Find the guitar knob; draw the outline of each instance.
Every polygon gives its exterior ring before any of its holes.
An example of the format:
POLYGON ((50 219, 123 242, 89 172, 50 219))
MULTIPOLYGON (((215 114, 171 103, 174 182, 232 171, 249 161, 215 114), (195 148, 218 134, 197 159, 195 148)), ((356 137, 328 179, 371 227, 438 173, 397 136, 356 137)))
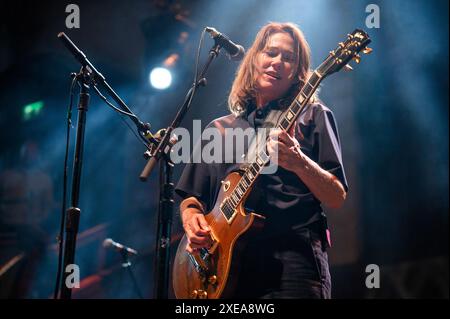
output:
POLYGON ((198 297, 200 299, 206 299, 207 297, 207 292, 203 290, 199 290, 198 297))
POLYGON ((198 291, 197 290, 193 290, 191 294, 191 298, 194 299, 198 298, 198 291))
POLYGON ((217 276, 215 275, 213 275, 208 278, 208 282, 213 285, 216 284, 217 280, 217 276))

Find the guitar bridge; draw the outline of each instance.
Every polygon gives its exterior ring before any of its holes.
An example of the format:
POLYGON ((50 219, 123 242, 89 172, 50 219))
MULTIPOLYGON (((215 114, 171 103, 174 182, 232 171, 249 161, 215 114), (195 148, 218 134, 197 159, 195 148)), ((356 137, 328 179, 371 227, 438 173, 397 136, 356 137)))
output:
POLYGON ((195 270, 202 276, 206 276, 206 272, 208 271, 208 268, 205 262, 205 261, 204 257, 201 257, 199 261, 197 257, 190 253, 188 253, 188 256, 190 260, 193 265, 195 270))

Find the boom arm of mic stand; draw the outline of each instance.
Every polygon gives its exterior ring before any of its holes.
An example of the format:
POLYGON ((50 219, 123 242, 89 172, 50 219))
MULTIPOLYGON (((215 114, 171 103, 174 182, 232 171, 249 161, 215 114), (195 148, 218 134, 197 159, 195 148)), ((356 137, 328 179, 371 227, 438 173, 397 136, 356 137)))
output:
POLYGON ((138 129, 138 131, 145 134, 149 129, 149 124, 145 124, 141 121, 136 116, 125 103, 115 92, 111 87, 106 81, 105 77, 97 70, 87 58, 85 54, 80 50, 78 48, 64 32, 59 32, 58 37, 79 62, 82 66, 86 67, 91 74, 92 74, 94 85, 100 84, 117 103, 120 107, 120 108, 128 113, 130 118, 134 122, 138 129))

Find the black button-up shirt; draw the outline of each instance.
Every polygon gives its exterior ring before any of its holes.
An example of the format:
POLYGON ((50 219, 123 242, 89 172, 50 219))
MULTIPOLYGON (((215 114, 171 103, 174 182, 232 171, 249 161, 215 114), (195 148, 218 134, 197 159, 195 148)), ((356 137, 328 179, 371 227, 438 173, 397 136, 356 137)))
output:
MULTIPOLYGON (((318 200, 296 174, 279 166, 274 174, 261 174, 257 179, 245 204, 247 208, 259 214, 266 216, 265 227, 265 232, 272 233, 280 233, 290 228, 303 226, 317 220, 322 213, 322 209, 318 200)), ((236 154, 234 163, 224 163, 226 147, 225 138, 227 128, 256 129, 261 126, 270 110, 277 107, 277 103, 270 103, 264 107, 257 109, 250 104, 244 116, 237 117, 231 114, 212 121, 206 128, 216 128, 220 133, 222 145, 222 163, 187 163, 175 191, 183 198, 193 196, 199 199, 205 206, 208 212, 213 208, 221 186, 221 181, 230 173, 239 169, 240 164, 235 161, 241 154, 236 154)), ((347 191, 347 183, 343 167, 339 137, 337 128, 332 111, 322 104, 309 104, 297 120, 295 135, 300 144, 302 152, 326 170, 335 175, 347 191)), ((194 152, 201 152, 204 146, 212 142, 202 140, 197 143, 194 152)))

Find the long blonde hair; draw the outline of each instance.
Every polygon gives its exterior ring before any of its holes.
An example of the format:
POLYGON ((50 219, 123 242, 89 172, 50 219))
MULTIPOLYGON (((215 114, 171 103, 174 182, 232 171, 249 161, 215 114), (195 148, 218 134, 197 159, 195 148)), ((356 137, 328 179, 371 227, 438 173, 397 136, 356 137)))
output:
POLYGON ((242 115, 246 110, 248 103, 255 100, 257 92, 256 89, 256 62, 257 54, 264 50, 271 35, 278 33, 286 33, 290 35, 294 41, 294 46, 295 64, 297 66, 292 75, 296 79, 281 103, 286 102, 291 102, 293 98, 297 95, 311 72, 310 67, 310 48, 301 30, 294 23, 284 23, 270 22, 261 28, 256 37, 254 42, 247 52, 237 71, 228 100, 228 108, 236 116, 242 115))

